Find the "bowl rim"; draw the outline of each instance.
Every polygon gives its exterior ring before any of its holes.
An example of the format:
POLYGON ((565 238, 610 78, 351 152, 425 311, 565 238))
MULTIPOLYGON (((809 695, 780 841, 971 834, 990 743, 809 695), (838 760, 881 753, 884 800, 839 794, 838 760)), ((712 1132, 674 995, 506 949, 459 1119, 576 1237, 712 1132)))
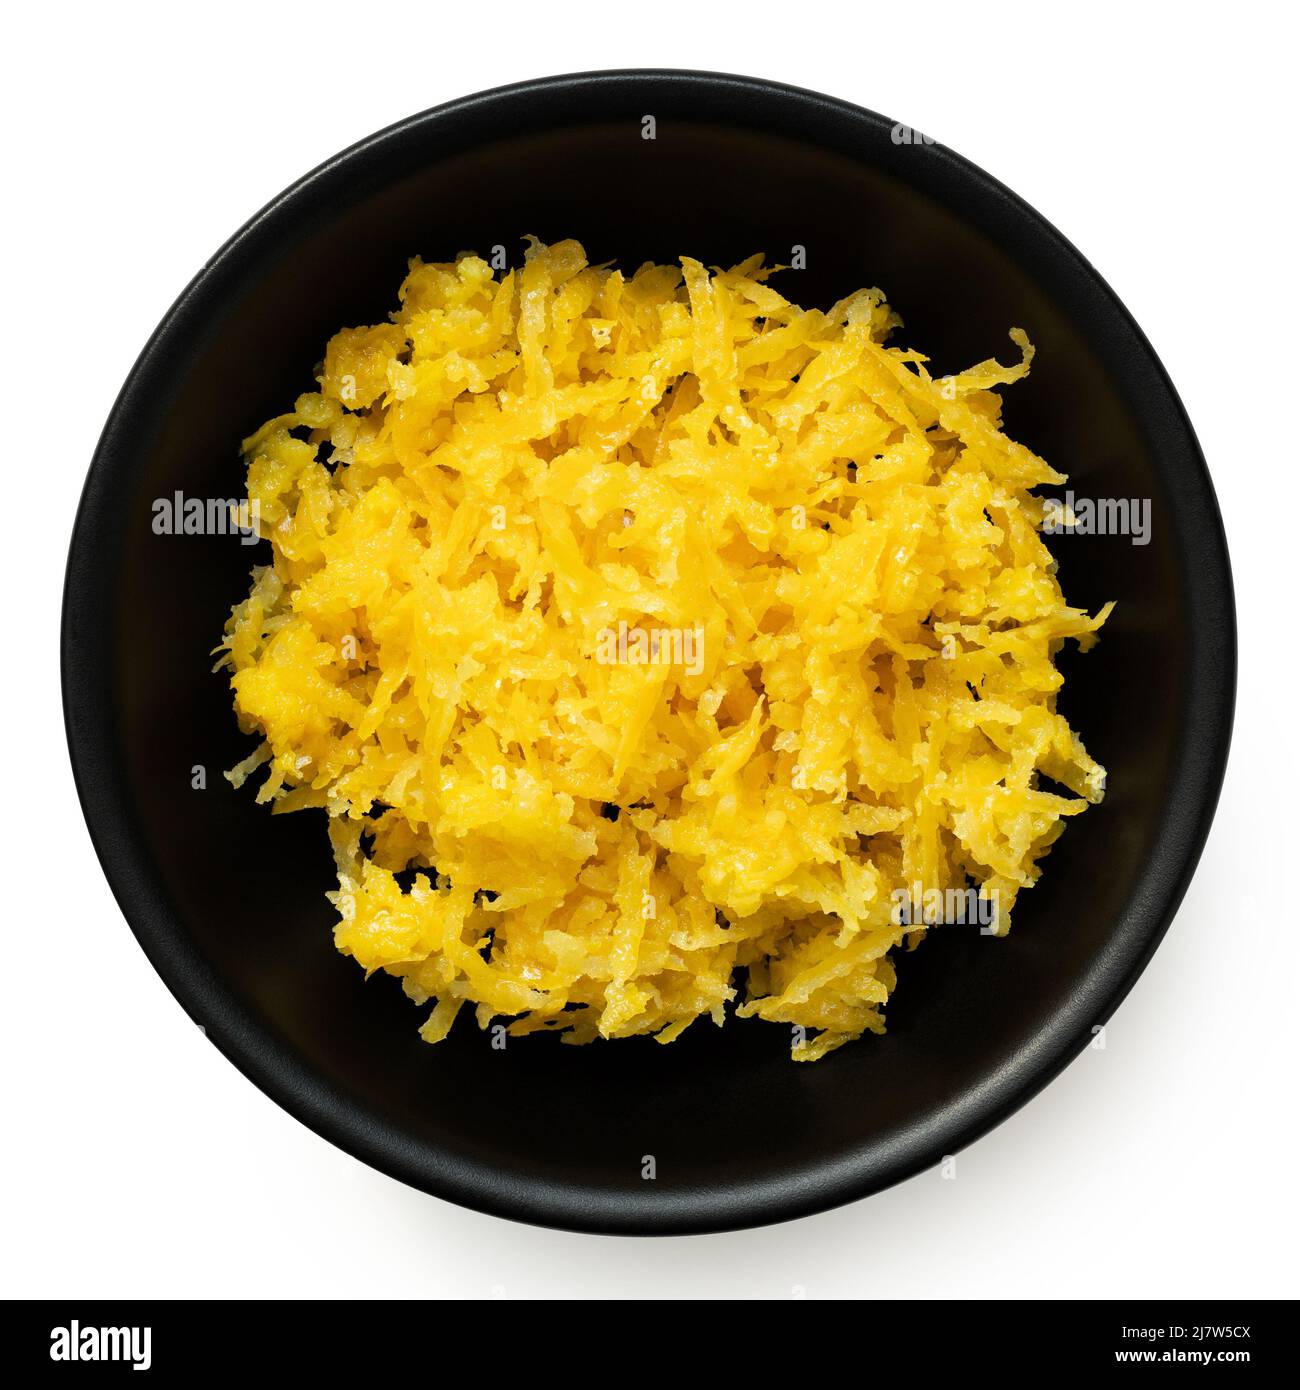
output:
POLYGON ((299 1121, 370 1166, 428 1193, 479 1211, 551 1227, 592 1233, 687 1234, 753 1227, 821 1212, 910 1178, 981 1137, 1032 1098, 1079 1054, 1127 995, 1168 928, 1192 877, 1214 815, 1230 746, 1236 677, 1235 609, 1227 544, 1210 477, 1186 412, 1148 340, 1103 278, 1049 222, 1002 184, 940 143, 912 146, 883 138, 901 128, 885 117, 840 99, 767 79, 684 69, 612 69, 549 76, 483 91, 419 112, 361 140, 310 171, 255 214, 211 257, 162 318, 126 379, 95 450, 74 523, 66 568, 60 642, 65 728, 78 796, 97 856, 125 919, 152 964, 188 1014, 236 1067, 299 1121), (188 938, 157 880, 133 820, 130 795, 115 738, 110 587, 102 582, 120 550, 125 521, 115 510, 115 479, 159 406, 158 389, 204 324, 218 312, 223 285, 237 282, 331 200, 342 201, 360 173, 438 151, 436 157, 517 133, 524 114, 530 131, 595 121, 636 109, 782 134, 855 156, 901 177, 1011 245, 1032 274, 1048 271, 1072 317, 1083 314, 1089 340, 1126 368, 1119 380, 1165 471, 1178 485, 1181 578, 1190 617, 1181 738, 1160 836, 1110 942, 1034 1041, 984 1084, 956 1095, 921 1125, 795 1172, 769 1173, 727 1187, 676 1192, 653 1183, 633 1194, 482 1169, 457 1154, 438 1150, 348 1099, 261 1025, 218 978, 188 938))

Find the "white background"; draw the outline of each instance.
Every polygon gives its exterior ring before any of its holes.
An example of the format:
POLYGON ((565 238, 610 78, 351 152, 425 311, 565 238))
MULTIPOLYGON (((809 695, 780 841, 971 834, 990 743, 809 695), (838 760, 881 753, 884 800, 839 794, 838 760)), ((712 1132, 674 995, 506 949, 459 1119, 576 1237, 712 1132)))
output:
POLYGON ((1181 6, 706 4, 354 4, 22 7, 6 17, 3 399, 9 430, 3 563, 5 948, 0 969, 2 1288, 6 1296, 569 1296, 894 1297, 1296 1296, 1295 1052, 1300 926, 1289 879, 1297 781, 1295 623, 1296 292, 1294 203, 1296 126, 1293 17, 1281 5, 1181 6), (655 1241, 561 1235, 472 1214, 405 1188, 329 1146, 262 1096, 191 1025, 136 947, 102 879, 77 807, 60 723, 57 642, 62 569, 75 505, 99 430, 138 350, 177 292, 239 223, 304 171, 360 137, 418 109, 486 87, 555 71, 654 65, 735 70, 823 90, 889 114, 954 147, 1020 192, 1081 248, 1138 318, 1181 391, 1213 471, 1233 552, 1240 619, 1241 679, 1235 742, 1223 802, 1199 872, 1167 941, 1109 1027, 1106 1051, 1086 1053, 1040 1097, 960 1158, 955 1182, 932 1172, 865 1202, 790 1225, 730 1235, 655 1241))

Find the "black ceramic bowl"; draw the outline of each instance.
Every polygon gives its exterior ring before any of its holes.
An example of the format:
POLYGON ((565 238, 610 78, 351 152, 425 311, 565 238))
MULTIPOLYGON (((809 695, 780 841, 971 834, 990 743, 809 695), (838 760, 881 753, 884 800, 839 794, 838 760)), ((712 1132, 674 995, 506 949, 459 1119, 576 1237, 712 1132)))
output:
POLYGON ((574 1229, 626 1233, 692 1232, 775 1222, 866 1195, 935 1163, 995 1126, 1060 1071, 1122 1000, 1161 938, 1186 888, 1211 820, 1229 743, 1236 652, 1229 566, 1212 486, 1184 411, 1144 336, 1087 262, 1025 203, 949 150, 838 100, 751 79, 689 72, 616 72, 560 77, 486 93, 415 116, 332 159, 260 211, 194 278, 148 343, 116 403, 90 470, 71 548, 64 608, 63 669, 67 729, 80 797, 105 873, 144 951, 192 1017, 243 1072, 315 1131, 386 1172, 442 1197, 497 1214, 574 1229), (1030 379, 1005 393, 1008 430, 1069 473, 1077 497, 1151 499, 1151 539, 1069 536, 1056 542, 1066 594, 1080 606, 1121 601, 1094 652, 1066 654, 1065 710, 1110 774, 1106 802, 1069 825, 1006 940, 937 932, 902 963, 885 1038, 868 1037, 811 1066, 791 1064, 787 1030, 756 1022, 696 1027, 670 1048, 642 1039, 576 1049, 536 1036, 497 1051, 470 1025, 434 1049, 417 1039, 418 1014, 387 977, 370 980, 332 948, 329 849, 318 816, 273 817, 219 775, 248 752, 209 654, 258 552, 230 538, 154 535, 153 499, 239 495, 238 439, 305 389, 331 331, 384 316, 412 253, 434 260, 503 243, 518 260, 522 234, 582 239, 593 261, 695 256, 714 264, 806 247, 807 268, 784 277, 793 298, 824 305, 859 285, 881 285, 907 324, 896 340, 929 352, 939 373, 1011 351, 1007 327, 1024 326, 1039 350, 1030 379))

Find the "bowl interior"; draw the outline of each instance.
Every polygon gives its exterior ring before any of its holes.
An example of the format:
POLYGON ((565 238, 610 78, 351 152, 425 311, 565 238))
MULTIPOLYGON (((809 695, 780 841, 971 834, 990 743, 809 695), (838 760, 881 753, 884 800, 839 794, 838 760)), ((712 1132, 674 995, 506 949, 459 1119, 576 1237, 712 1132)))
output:
POLYGON ((1145 411, 1127 364, 1141 349, 1101 319, 1104 292, 1020 210, 964 204, 961 169, 938 147, 896 145, 880 120, 843 139, 811 139, 778 113, 668 102, 652 141, 641 137, 650 91, 587 112, 563 102, 502 134, 488 121, 449 133, 435 122, 344 160, 239 237, 190 292, 128 386, 91 477, 70 570, 67 644, 70 734, 100 851, 143 944, 198 1020, 263 1086, 333 1137, 410 1181, 503 1213, 598 1229, 669 1230, 751 1223, 824 1205, 899 1177, 987 1127, 1081 1047, 1154 944, 1174 877, 1150 878, 1158 845, 1170 835, 1178 769, 1187 741, 1195 520, 1179 511, 1171 435, 1145 411), (810 1067, 790 1063, 786 1029, 760 1023, 698 1024, 670 1048, 645 1039, 573 1049, 541 1035, 497 1048, 465 1018, 438 1048, 417 1039, 420 1014, 387 977, 368 980, 331 946, 331 867, 322 814, 273 817, 220 776, 253 746, 235 730, 226 680, 210 671, 225 615, 266 551, 230 537, 154 535, 154 499, 240 495, 239 438, 308 389, 331 331, 385 316, 412 254, 431 260, 502 244, 518 265, 524 234, 582 239, 593 261, 671 260, 683 252, 728 265, 759 249, 784 262, 803 246, 808 264, 776 281, 794 299, 823 306, 860 285, 879 285, 906 322, 893 341, 925 350, 940 373, 1014 350, 1006 330, 1023 326, 1039 350, 1030 378, 1005 392, 1007 429, 1067 473, 1077 496, 1151 499, 1150 544, 1119 537, 1060 537, 1054 545, 1067 598, 1091 610, 1112 597, 1121 603, 1092 653, 1066 652, 1063 708, 1110 774, 1106 803, 1070 824, 1005 941, 940 930, 903 961, 885 1038, 867 1038, 810 1067))

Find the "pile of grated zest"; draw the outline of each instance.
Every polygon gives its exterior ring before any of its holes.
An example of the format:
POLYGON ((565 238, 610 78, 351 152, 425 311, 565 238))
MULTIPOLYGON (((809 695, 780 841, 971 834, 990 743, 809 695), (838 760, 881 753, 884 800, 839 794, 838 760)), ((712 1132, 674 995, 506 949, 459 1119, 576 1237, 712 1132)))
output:
POLYGON ((895 947, 917 943, 937 898, 967 895, 996 935, 1067 817, 1100 800, 1105 777, 1054 705, 1061 682, 1053 657, 1067 637, 1089 646, 1111 605, 1094 617, 1066 604, 1040 530, 1045 505, 1031 490, 1063 477, 1001 431, 998 388, 1025 376, 1033 353, 1023 332, 1011 331, 1023 360, 932 380, 923 355, 884 345, 897 320, 876 290, 858 290, 826 312, 803 309, 770 287, 762 256, 713 274, 692 258, 635 272, 589 266, 580 244, 531 242, 524 268, 501 275, 473 254, 449 264, 412 263, 390 323, 342 330, 329 341, 316 390, 245 441, 248 497, 274 555, 230 617, 221 649, 241 727, 261 743, 230 779, 267 767, 258 795, 278 812, 323 808, 338 865, 336 946, 366 969, 392 973, 428 1012, 421 1035, 441 1040, 463 1007, 517 1035, 550 1028, 576 1043, 648 1033, 667 1043, 702 1016, 721 1024, 728 1008, 790 1028, 794 1058, 808 1061, 883 1025, 895 947))

